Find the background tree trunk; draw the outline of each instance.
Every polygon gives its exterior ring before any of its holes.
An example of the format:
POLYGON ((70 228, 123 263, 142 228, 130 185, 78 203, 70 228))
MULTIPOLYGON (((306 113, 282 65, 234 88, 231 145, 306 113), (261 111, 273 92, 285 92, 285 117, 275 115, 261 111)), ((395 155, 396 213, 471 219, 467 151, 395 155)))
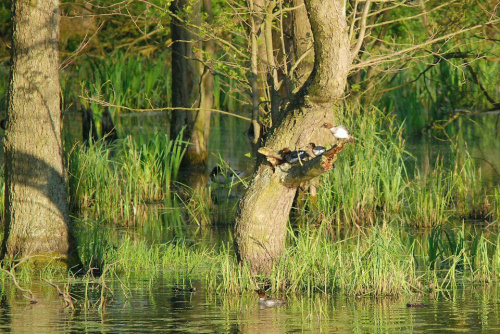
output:
POLYGON ((5 173, 6 187, 5 191, 6 219, 3 253, 9 256, 20 256, 38 253, 46 253, 67 255, 69 247, 68 216, 68 207, 62 157, 61 124, 58 44, 59 38, 59 4, 57 0, 38 1, 18 0, 13 2, 13 27, 10 83, 8 93, 8 123, 4 141, 5 157, 5 173))
POLYGON ((298 87, 304 84, 306 80, 309 76, 314 66, 314 52, 311 48, 313 42, 311 28, 307 15, 307 12, 305 6, 301 6, 304 4, 304 0, 293 0, 293 6, 298 8, 292 12, 292 20, 293 52, 293 58, 295 62, 299 62, 294 71, 294 78, 290 78, 293 80, 295 79, 298 87))
MULTIPOLYGON (((187 153, 189 161, 201 165, 206 166, 208 159, 208 150, 207 150, 210 131, 211 108, 213 108, 214 96, 213 91, 214 81, 213 68, 211 68, 212 62, 214 58, 214 40, 210 38, 202 41, 202 47, 204 56, 200 54, 197 56, 203 61, 198 63, 198 69, 200 73, 200 101, 199 106, 200 110, 194 112, 194 122, 190 140, 193 145, 189 146, 187 153)), ((206 23, 211 25, 213 20, 212 8, 211 0, 203 0, 203 9, 206 16, 206 23)))
MULTIPOLYGON (((196 49, 201 50, 202 45, 194 30, 201 26, 201 1, 192 2, 185 0, 174 0, 171 5, 171 10, 177 17, 172 17, 171 32, 173 44, 172 49, 172 107, 192 108, 197 107, 211 110, 213 103, 213 75, 202 62, 202 56, 200 51, 196 52, 196 49), (190 8, 189 13, 185 12, 188 5, 190 8), (185 21, 178 20, 181 16, 185 21)), ((184 158, 184 163, 191 166, 204 168, 208 160, 208 153, 207 148, 210 125, 210 111, 196 110, 192 111, 176 110, 172 114, 171 129, 172 138, 178 135, 183 127, 188 126, 183 136, 193 144, 189 146, 184 158)), ((208 40, 204 46, 205 51, 213 53, 213 41, 208 40)), ((211 1, 205 1, 209 19, 211 16, 211 1)))
MULTIPOLYGON (((266 141, 265 146, 276 151, 286 147, 293 149, 305 148, 310 141, 320 145, 333 142, 333 137, 329 131, 320 127, 326 121, 336 124, 336 109, 340 100, 343 96, 351 61, 346 18, 339 1, 308 0, 306 5, 314 38, 315 61, 312 73, 288 109, 282 112, 266 141)), ((253 274, 269 272, 274 262, 281 254, 284 248, 288 218, 297 187, 283 184, 283 171, 279 168, 274 169, 265 162, 258 167, 250 186, 241 203, 240 213, 237 218, 236 235, 238 254, 241 260, 249 263, 253 274)))

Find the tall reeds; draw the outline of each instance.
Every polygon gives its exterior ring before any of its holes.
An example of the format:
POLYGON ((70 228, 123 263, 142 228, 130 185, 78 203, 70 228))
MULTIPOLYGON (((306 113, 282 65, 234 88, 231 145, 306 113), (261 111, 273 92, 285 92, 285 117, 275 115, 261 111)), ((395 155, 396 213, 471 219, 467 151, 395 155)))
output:
POLYGON ((367 112, 353 121, 354 135, 357 139, 350 147, 344 150, 336 163, 334 170, 324 175, 318 193, 317 200, 310 200, 306 203, 308 209, 302 218, 307 221, 327 221, 343 224, 372 224, 386 217, 397 215, 401 223, 409 226, 422 227, 430 227, 445 223, 451 217, 495 220, 499 216, 494 214, 498 204, 494 195, 487 193, 494 191, 484 186, 481 176, 481 169, 476 166, 466 147, 458 150, 457 145, 452 145, 452 154, 447 162, 442 155, 438 157, 434 165, 422 170, 410 163, 416 159, 407 152, 402 135, 403 126, 397 126, 394 117, 385 116, 376 111, 367 112))
POLYGON ((70 153, 68 159, 70 204, 71 202, 73 209, 89 209, 98 214, 105 219, 123 219, 128 220, 135 216, 145 203, 162 201, 171 197, 171 189, 176 178, 187 143, 182 140, 182 133, 176 138, 172 140, 165 134, 158 132, 147 142, 139 144, 129 136, 116 142, 111 146, 106 145, 103 141, 92 143, 87 147, 77 145, 70 153))

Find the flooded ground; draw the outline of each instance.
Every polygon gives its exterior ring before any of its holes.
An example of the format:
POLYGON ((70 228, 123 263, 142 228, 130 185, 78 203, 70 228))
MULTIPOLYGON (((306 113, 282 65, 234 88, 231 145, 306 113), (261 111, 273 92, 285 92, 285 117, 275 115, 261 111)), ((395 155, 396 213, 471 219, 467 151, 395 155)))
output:
MULTIPOLYGON (((333 293, 322 294, 277 296, 287 298, 287 304, 281 308, 259 309, 257 294, 227 297, 214 293, 208 293, 200 282, 183 277, 172 278, 168 273, 160 273, 152 280, 131 279, 124 281, 113 280, 112 289, 115 293, 100 306, 98 293, 94 291, 90 299, 93 304, 87 309, 80 307, 75 311, 65 308, 56 291, 45 284, 37 288, 38 304, 29 304, 19 291, 7 282, 0 304, 0 332, 29 333, 265 333, 458 333, 500 333, 500 295, 495 282, 482 289, 467 286, 460 288, 452 295, 418 295, 384 298, 346 297, 333 293), (406 306, 410 302, 423 302, 430 306, 410 308, 406 306), (191 286, 198 288, 195 293, 181 290, 191 286)), ((117 234, 129 234, 146 243, 159 243, 174 240, 195 244, 223 245, 232 242, 231 222, 222 227, 201 228, 193 224, 186 224, 178 214, 168 214, 169 207, 158 211, 146 218, 139 228, 116 228, 117 234)), ((470 121, 458 121, 450 136, 455 137, 459 146, 469 148, 473 157, 482 170, 484 179, 492 186, 498 186, 500 164, 499 115, 481 115, 470 121)), ((233 168, 245 171, 249 176, 252 172, 255 159, 251 157, 251 144, 244 134, 249 123, 229 118, 218 118, 221 128, 229 131, 212 132, 209 170, 223 159, 233 168)), ((414 157, 407 160, 409 169, 432 170, 436 157, 454 154, 449 142, 427 135, 408 138, 408 150, 414 157)), ((123 127, 128 121, 138 125, 127 134, 135 135, 163 127, 162 120, 139 122, 123 118, 123 127)), ((422 230, 408 232, 422 247, 426 248, 429 231, 422 230)), ((467 241, 474 239, 474 224, 466 223, 467 241)), ((71 289, 73 294, 82 297, 85 287, 76 283, 71 289)), ((496 232, 492 227, 482 230, 496 238, 496 232)))

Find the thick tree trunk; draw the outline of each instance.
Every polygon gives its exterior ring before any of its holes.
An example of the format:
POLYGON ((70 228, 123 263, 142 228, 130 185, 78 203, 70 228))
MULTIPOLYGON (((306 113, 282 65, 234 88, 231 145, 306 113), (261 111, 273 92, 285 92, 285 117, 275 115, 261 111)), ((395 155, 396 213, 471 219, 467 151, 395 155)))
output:
MULTIPOLYGON (((276 151, 286 147, 293 149, 304 148, 311 142, 321 145, 333 142, 333 137, 329 131, 320 127, 325 122, 336 123, 335 110, 343 96, 351 60, 348 40, 346 19, 340 1, 308 0, 306 4, 314 38, 315 63, 312 73, 297 97, 287 110, 282 112, 276 124, 274 124, 265 146, 276 151)), ((248 262, 253 273, 268 273, 274 262, 283 252, 286 233, 286 226, 295 193, 298 185, 284 177, 282 168, 273 168, 267 163, 262 163, 257 169, 250 186, 241 203, 240 213, 237 218, 236 239, 240 260, 248 262)), ((302 183, 319 175, 314 174, 301 178, 302 183)))
POLYGON ((38 1, 18 0, 13 2, 13 26, 11 75, 8 95, 8 123, 4 142, 5 156, 5 177, 6 183, 5 196, 6 218, 3 253, 9 256, 19 256, 40 253, 67 255, 69 246, 68 217, 68 207, 62 157, 61 124, 58 44, 59 38, 59 17, 57 0, 38 1))

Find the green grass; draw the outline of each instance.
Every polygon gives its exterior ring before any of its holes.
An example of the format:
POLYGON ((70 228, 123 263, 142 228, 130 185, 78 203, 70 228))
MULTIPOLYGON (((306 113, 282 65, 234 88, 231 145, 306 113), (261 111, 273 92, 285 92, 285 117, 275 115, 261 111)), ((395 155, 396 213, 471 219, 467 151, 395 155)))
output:
POLYGON ((486 231, 469 231, 465 226, 454 228, 434 228, 430 235, 416 238, 387 222, 384 226, 377 226, 345 230, 341 239, 326 226, 290 233, 285 252, 275 264, 269 276, 252 276, 247 266, 238 263, 233 249, 230 243, 223 244, 219 247, 180 239, 163 243, 146 241, 139 235, 132 235, 126 232, 112 231, 96 225, 94 232, 87 226, 79 238, 79 253, 85 267, 109 268, 120 280, 138 277, 154 280, 160 272, 188 280, 200 280, 207 291, 231 295, 244 293, 264 286, 274 293, 304 293, 310 295, 315 293, 376 296, 410 294, 428 291, 450 291, 466 284, 485 284, 497 280, 500 274, 500 236, 486 236, 486 231))
MULTIPOLYGON (((110 57, 100 60, 96 58, 84 57, 79 62, 62 73, 61 78, 61 84, 63 95, 67 103, 73 103, 80 95, 106 101, 113 104, 132 108, 159 107, 165 107, 170 105, 171 77, 167 66, 169 54, 161 54, 152 59, 136 56, 127 57, 124 53, 118 52, 114 57, 110 57)), ((98 119, 101 114, 101 110, 97 103, 88 104, 93 110, 98 119)))
MULTIPOLYGON (((190 282, 196 281, 210 295, 232 296, 246 294, 264 286, 271 294, 304 295, 386 296, 415 295, 422 293, 455 292, 464 285, 487 286, 500 279, 500 236, 489 234, 487 229, 476 230, 467 228, 465 224, 460 227, 434 228, 430 234, 417 237, 394 226, 393 222, 367 227, 344 229, 341 237, 327 225, 300 231, 290 231, 286 249, 268 276, 252 276, 247 265, 238 263, 231 243, 222 243, 218 248, 215 244, 194 242, 187 239, 177 239, 166 242, 150 240, 136 230, 114 229, 92 220, 79 220, 74 223, 77 229, 78 253, 84 268, 82 277, 61 274, 47 267, 33 275, 33 266, 19 266, 14 273, 23 288, 29 288, 39 280, 48 278, 67 288, 74 284, 85 285, 80 289, 78 306, 102 308, 108 297, 118 293, 127 294, 127 285, 138 280, 147 281, 149 286, 158 279, 167 277, 179 284, 189 286, 190 282), (113 282, 120 282, 121 291, 112 289, 113 282)), ((4 272, 0 272, 0 278, 5 288, 12 281, 4 272)), ((9 264, 4 262, 4 268, 9 268, 9 264)))
POLYGON ((142 206, 146 203, 162 201, 171 199, 172 193, 172 187, 177 176, 181 160, 187 148, 187 143, 183 142, 181 133, 176 139, 172 140, 165 134, 158 132, 151 139, 141 143, 127 137, 116 142, 111 147, 100 141, 89 146, 78 145, 70 152, 68 160, 70 202, 73 208, 77 210, 88 209, 106 219, 122 219, 129 220, 138 214, 138 210, 145 210, 142 206))
POLYGON ((311 294, 315 292, 331 293, 336 292, 348 295, 395 295, 412 291, 412 286, 417 279, 411 245, 406 245, 400 235, 390 228, 374 227, 362 231, 346 240, 333 240, 325 228, 300 232, 290 239, 286 252, 276 264, 270 277, 251 277, 248 267, 238 264, 232 247, 228 245, 217 250, 211 247, 184 242, 150 243, 125 235, 102 233, 102 228, 95 233, 85 233, 85 239, 79 239, 79 253, 85 266, 89 267, 98 265, 102 268, 111 265, 118 277, 144 276, 152 278, 161 271, 173 272, 191 278, 203 277, 207 290, 227 294, 238 294, 256 289, 260 284, 264 284, 273 290, 286 292, 299 291, 311 294))
POLYGON ((387 213, 397 213, 402 209, 403 201, 403 192, 408 181, 404 160, 410 156, 405 150, 401 135, 401 128, 392 125, 394 118, 384 118, 381 113, 374 111, 352 121, 348 126, 354 128, 354 136, 359 139, 342 152, 337 161, 334 170, 324 175, 321 179, 317 201, 310 203, 309 219, 318 220, 319 218, 346 224, 353 224, 373 222, 387 213))
POLYGON ((417 171, 414 179, 406 191, 408 207, 405 213, 405 218, 408 225, 419 227, 430 227, 439 225, 448 221, 450 214, 448 211, 451 199, 450 184, 452 181, 445 172, 442 159, 438 158, 434 167, 431 173, 427 175, 423 175, 417 171))
POLYGON ((477 167, 466 146, 461 149, 451 141, 453 153, 449 161, 445 162, 442 156, 426 171, 415 168, 411 173, 407 170, 408 162, 415 160, 406 150, 402 134, 402 126, 398 126, 394 117, 387 117, 375 110, 364 114, 353 121, 354 136, 359 139, 342 152, 337 161, 334 170, 322 176, 317 198, 306 201, 306 209, 299 219, 303 221, 324 221, 336 224, 372 224, 385 218, 397 216, 402 224, 417 227, 430 227, 445 223, 451 218, 483 219, 493 221, 499 218, 494 213, 498 206, 498 202, 492 190, 485 187, 481 177, 481 169, 477 167))

